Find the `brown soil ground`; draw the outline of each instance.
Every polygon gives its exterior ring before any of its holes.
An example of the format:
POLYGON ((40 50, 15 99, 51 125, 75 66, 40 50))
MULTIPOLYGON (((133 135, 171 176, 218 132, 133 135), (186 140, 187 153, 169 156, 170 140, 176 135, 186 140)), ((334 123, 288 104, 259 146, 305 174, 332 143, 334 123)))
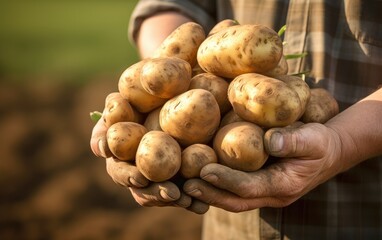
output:
POLYGON ((169 207, 163 208, 144 208, 136 204, 128 190, 116 185, 106 173, 104 159, 94 157, 89 148, 89 139, 93 123, 89 120, 89 111, 101 110, 106 94, 115 90, 115 83, 109 81, 110 76, 103 76, 84 85, 41 83, 30 81, 26 84, 0 82, 0 214, 0 239, 61 239, 65 240, 88 239, 168 240, 175 239, 187 240, 200 239, 202 217, 182 209, 169 207))

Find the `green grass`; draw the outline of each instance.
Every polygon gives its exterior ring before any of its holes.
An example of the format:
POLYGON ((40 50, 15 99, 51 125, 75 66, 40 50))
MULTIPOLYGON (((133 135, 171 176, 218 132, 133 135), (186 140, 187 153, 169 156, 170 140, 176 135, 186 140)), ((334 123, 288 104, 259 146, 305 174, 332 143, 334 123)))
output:
POLYGON ((127 37, 127 28, 131 12, 137 1, 115 0, 104 1, 88 0, 76 1, 72 0, 62 1, 49 1, 37 0, 33 1, 19 0, 0 4, 0 72, 3 79, 10 75, 14 79, 22 79, 26 76, 55 76, 59 79, 77 79, 104 73, 119 73, 127 67, 138 60, 136 49, 132 46, 127 37))

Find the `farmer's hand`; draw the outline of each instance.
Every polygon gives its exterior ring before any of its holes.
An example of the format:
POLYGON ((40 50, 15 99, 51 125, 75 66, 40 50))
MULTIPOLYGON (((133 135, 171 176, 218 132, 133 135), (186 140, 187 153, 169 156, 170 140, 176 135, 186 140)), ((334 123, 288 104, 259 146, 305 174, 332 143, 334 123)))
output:
POLYGON ((119 160, 113 157, 107 145, 106 136, 107 128, 102 117, 93 128, 90 144, 92 151, 96 156, 106 158, 106 168, 107 172, 113 180, 116 183, 125 187, 128 187, 137 203, 143 206, 176 206, 184 208, 196 213, 201 214, 205 213, 210 206, 198 200, 194 199, 182 192, 176 184, 169 181, 158 183, 152 183, 139 172, 136 166, 129 162, 119 160))
POLYGON ((283 207, 290 204, 320 184, 326 181, 338 173, 342 171, 343 166, 340 160, 340 149, 341 141, 336 131, 321 124, 307 124, 296 128, 278 128, 270 130, 265 138, 265 145, 269 153, 280 158, 276 163, 272 164, 265 168, 254 172, 244 172, 228 168, 219 164, 209 164, 203 168, 200 175, 202 179, 196 179, 188 180, 184 186, 184 191, 191 196, 201 200, 207 204, 222 208, 234 212, 239 212, 264 207, 283 207))

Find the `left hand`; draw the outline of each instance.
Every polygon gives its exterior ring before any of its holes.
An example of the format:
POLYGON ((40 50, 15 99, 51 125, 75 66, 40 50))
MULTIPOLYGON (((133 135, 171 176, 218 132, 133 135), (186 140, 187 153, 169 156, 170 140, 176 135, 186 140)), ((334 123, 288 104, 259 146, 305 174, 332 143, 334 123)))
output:
POLYGON ((184 186, 184 190, 187 194, 204 202, 210 205, 234 212, 238 212, 250 210, 263 207, 283 207, 290 204, 314 188, 342 171, 343 167, 341 161, 341 141, 337 132, 333 129, 321 124, 312 123, 303 125, 299 127, 276 128, 268 131, 264 140, 267 151, 272 155, 280 158, 278 161, 262 169, 252 172, 243 172, 218 164, 209 164, 203 168, 200 175, 201 179, 192 179, 187 181, 184 186))

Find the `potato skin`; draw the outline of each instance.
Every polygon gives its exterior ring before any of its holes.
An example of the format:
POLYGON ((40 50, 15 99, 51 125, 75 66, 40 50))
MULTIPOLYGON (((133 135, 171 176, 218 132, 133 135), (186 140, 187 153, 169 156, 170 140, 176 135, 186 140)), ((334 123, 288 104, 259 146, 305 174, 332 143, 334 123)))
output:
POLYGON ((159 116, 161 109, 161 107, 158 108, 150 112, 147 116, 145 120, 143 125, 145 126, 148 131, 159 130, 157 131, 162 131, 161 127, 160 126, 159 120, 159 116))
POLYGON ((202 168, 206 165, 210 163, 217 163, 217 156, 213 148, 205 144, 194 144, 189 146, 182 151, 181 158, 182 162, 181 164, 180 173, 183 177, 187 179, 200 177, 200 172, 202 168))
POLYGON ((217 132, 213 142, 213 147, 218 157, 218 162, 231 168, 243 171, 255 171, 261 168, 264 164, 269 156, 264 147, 263 136, 264 138, 264 132, 262 128, 250 122, 237 122, 226 125, 217 132))
POLYGON ((109 127, 113 124, 119 122, 126 122, 135 121, 136 119, 135 113, 134 110, 130 104, 127 99, 123 98, 118 92, 113 92, 115 93, 110 93, 106 98, 105 104, 105 108, 102 115, 106 126, 109 127))
POLYGON ((229 19, 226 19, 219 21, 210 31, 207 36, 208 37, 222 30, 232 26, 239 25, 239 22, 235 21, 237 20, 229 19))
POLYGON ((121 95, 128 100, 131 105, 138 111, 142 113, 146 113, 164 104, 166 100, 153 95, 148 93, 142 86, 140 80, 141 69, 148 60, 142 60, 132 65, 125 70, 120 77, 118 84, 118 88, 121 95))
POLYGON ((221 128, 231 123, 245 121, 245 120, 240 117, 234 110, 231 110, 228 112, 222 117, 219 128, 221 128))
POLYGON ((160 112, 160 125, 162 129, 173 137, 183 146, 188 146, 197 143, 206 143, 211 140, 220 123, 220 112, 218 103, 212 93, 204 89, 192 89, 167 101, 162 108, 160 112))
POLYGON ((107 142, 110 150, 113 154, 116 157, 120 160, 125 161, 133 161, 140 141, 144 134, 146 134, 147 130, 143 125, 137 123, 131 122, 119 122, 110 126, 107 131, 107 142))
POLYGON ((271 70, 263 74, 270 77, 274 77, 277 78, 277 76, 283 75, 287 75, 289 69, 288 64, 285 57, 283 56, 282 56, 277 66, 271 70))
POLYGON ((227 92, 229 84, 225 79, 217 76, 211 73, 202 73, 197 75, 192 78, 189 87, 189 89, 204 89, 210 91, 215 97, 219 105, 220 110, 221 114, 223 114, 229 111, 232 107, 229 101, 228 100, 227 92))
POLYGON ((310 90, 311 94, 311 98, 307 104, 304 114, 302 116, 301 121, 305 123, 315 122, 320 123, 324 123, 339 113, 339 108, 338 103, 334 97, 326 89, 320 88, 314 88, 310 90))
POLYGON ((262 127, 268 128, 273 127, 280 127, 289 125, 297 120, 301 114, 302 111, 300 98, 296 92, 284 82, 279 80, 255 73, 247 73, 239 76, 230 83, 228 91, 228 98, 232 105, 235 112, 242 118, 247 121, 252 122, 262 127))
POLYGON ((283 49, 281 39, 275 31, 262 25, 238 25, 229 27, 218 32, 208 37, 199 47, 197 55, 197 59, 200 66, 204 71, 213 73, 218 76, 229 78, 234 78, 241 74, 254 72, 259 73, 264 73, 269 71, 276 67, 282 55, 283 49))
POLYGON ((166 133, 162 131, 150 131, 143 136, 137 150, 136 157, 136 164, 138 169, 145 177, 151 181, 156 182, 160 182, 168 180, 174 176, 179 171, 181 164, 181 149, 178 143, 171 136, 166 133))
POLYGON ((157 50, 153 53, 153 58, 162 57, 177 57, 186 61, 190 63, 191 67, 195 66, 197 62, 196 57, 198 49, 200 45, 205 39, 206 35, 202 26, 194 22, 188 22, 181 25, 170 34, 162 43, 157 50))
POLYGON ((289 75, 279 75, 275 78, 284 82, 298 94, 301 104, 301 112, 300 117, 301 117, 305 110, 306 106, 310 99, 311 93, 309 85, 301 78, 297 76, 289 75))
POLYGON ((192 71, 190 64, 186 61, 179 58, 173 57, 163 57, 159 58, 149 59, 143 66, 141 70, 140 81, 143 87, 148 93, 157 97, 169 99, 188 90, 190 84, 192 71))

